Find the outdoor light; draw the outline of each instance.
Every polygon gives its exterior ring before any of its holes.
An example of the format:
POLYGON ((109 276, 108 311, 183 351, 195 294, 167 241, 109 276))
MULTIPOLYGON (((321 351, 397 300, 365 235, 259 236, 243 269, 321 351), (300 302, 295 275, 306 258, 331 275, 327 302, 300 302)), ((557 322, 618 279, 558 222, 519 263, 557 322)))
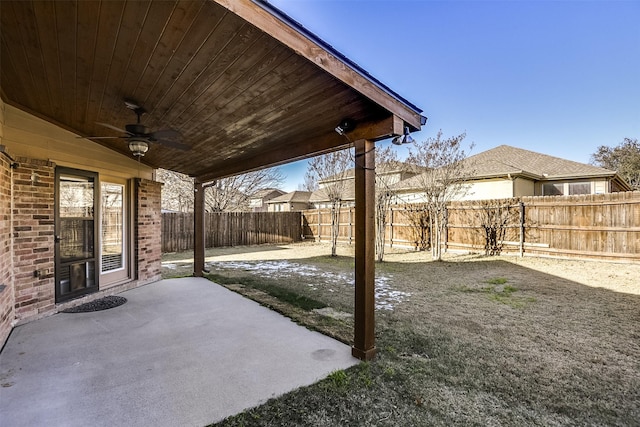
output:
POLYGON ((355 121, 351 119, 347 118, 341 120, 339 124, 334 129, 339 135, 343 135, 347 132, 348 132, 352 131, 355 127, 355 121))
POLYGON ((134 156, 139 158, 145 155, 145 154, 148 150, 149 149, 147 141, 140 139, 131 139, 129 142, 129 148, 134 156))
POLYGON ((414 139, 410 136, 410 134, 408 126, 404 126, 404 134, 400 136, 396 136, 391 142, 395 145, 400 145, 404 144, 413 143, 414 139))

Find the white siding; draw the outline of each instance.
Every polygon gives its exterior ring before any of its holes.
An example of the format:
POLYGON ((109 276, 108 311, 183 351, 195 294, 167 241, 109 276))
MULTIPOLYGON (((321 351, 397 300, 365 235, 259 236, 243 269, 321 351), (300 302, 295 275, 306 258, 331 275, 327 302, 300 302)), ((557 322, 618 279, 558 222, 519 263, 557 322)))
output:
POLYGON ((608 181, 606 180, 601 180, 599 181, 594 181, 593 184, 594 194, 602 194, 609 193, 609 188, 608 181))
POLYGON ((476 182, 465 185, 467 191, 462 196, 457 198, 457 200, 479 200, 492 199, 509 198, 513 197, 513 181, 507 179, 505 180, 497 180, 476 182))

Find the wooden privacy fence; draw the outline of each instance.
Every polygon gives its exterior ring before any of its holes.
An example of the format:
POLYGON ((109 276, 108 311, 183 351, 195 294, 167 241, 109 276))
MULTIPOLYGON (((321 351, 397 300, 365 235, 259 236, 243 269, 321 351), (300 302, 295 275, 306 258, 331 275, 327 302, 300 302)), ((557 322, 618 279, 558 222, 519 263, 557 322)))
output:
MULTIPOLYGON (((237 246, 271 243, 289 243, 302 240, 301 212, 224 212, 222 213, 205 213, 205 244, 206 248, 237 246)), ((177 252, 193 249, 194 225, 193 213, 162 213, 162 252, 177 252)))
MULTIPOLYGON (((640 191, 594 195, 527 197, 503 200, 452 202, 448 206, 446 227, 443 239, 444 249, 479 251, 487 250, 488 235, 496 239, 490 249, 495 252, 534 255, 570 256, 601 259, 640 261, 640 191)), ((419 248, 428 246, 428 218, 418 206, 393 206, 389 213, 385 236, 387 245, 419 248)), ((310 239, 330 241, 331 231, 331 218, 329 209, 303 211, 303 237, 310 239)), ((352 244, 354 235, 353 208, 346 208, 341 211, 339 241, 352 244)))

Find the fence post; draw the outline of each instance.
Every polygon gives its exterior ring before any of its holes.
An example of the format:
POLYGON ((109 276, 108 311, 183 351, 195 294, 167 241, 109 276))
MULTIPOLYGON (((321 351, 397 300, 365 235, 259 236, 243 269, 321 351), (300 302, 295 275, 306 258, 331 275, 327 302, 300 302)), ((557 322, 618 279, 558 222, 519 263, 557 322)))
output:
POLYGON ((524 202, 521 201, 519 204, 520 212, 520 241, 519 243, 520 257, 524 257, 524 250, 525 228, 525 207, 524 202))
POLYGON ((202 182, 196 180, 194 184, 194 271, 193 275, 196 277, 202 277, 205 266, 205 232, 204 228, 205 224, 205 206, 204 187, 202 182))
POLYGON ((350 246, 352 243, 352 208, 349 208, 348 211, 348 240, 350 246))
POLYGON ((448 245, 448 214, 449 212, 447 207, 445 205, 443 218, 444 222, 443 226, 444 230, 444 234, 443 238, 444 242, 444 253, 447 253, 448 245))
POLYGON ((393 248, 394 230, 394 214, 393 207, 390 207, 390 219, 389 223, 390 229, 390 248, 393 248))
POLYGON ((317 221, 318 226, 317 239, 318 242, 321 242, 321 211, 319 205, 317 211, 318 219, 318 223, 317 221))

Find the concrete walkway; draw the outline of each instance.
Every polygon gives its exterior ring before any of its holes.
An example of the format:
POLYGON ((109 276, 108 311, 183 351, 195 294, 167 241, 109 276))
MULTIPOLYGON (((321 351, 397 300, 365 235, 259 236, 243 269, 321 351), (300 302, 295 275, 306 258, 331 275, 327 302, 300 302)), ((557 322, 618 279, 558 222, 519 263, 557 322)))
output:
POLYGON ((122 306, 100 312, 69 314, 62 313, 18 327, 13 332, 0 356, 0 426, 203 426, 264 402, 270 398, 322 379, 332 371, 357 364, 348 346, 299 326, 288 319, 205 279, 185 278, 162 281, 122 293, 129 301, 122 306))

